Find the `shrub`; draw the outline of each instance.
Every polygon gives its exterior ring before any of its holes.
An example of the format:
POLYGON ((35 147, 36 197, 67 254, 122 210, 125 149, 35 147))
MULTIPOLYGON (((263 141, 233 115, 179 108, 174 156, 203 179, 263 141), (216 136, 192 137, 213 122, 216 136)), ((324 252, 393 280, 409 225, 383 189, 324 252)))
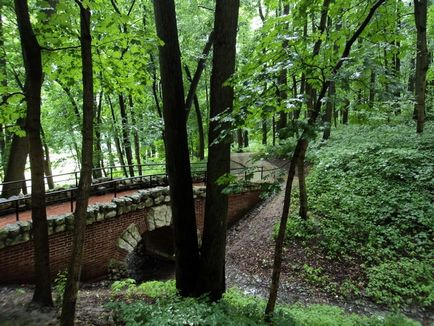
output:
MULTIPOLYGON (((168 283, 158 282, 144 283, 140 285, 132 285, 131 281, 126 281, 127 287, 123 287, 124 291, 129 291, 129 297, 142 293, 143 289, 152 289, 155 301, 151 303, 141 300, 126 303, 120 299, 107 305, 116 312, 117 322, 128 326, 151 325, 238 325, 270 325, 264 321, 264 312, 266 303, 264 299, 246 295, 235 289, 230 289, 219 302, 211 303, 206 297, 198 298, 182 298, 178 296, 167 296, 167 289, 173 289, 173 280, 168 283)), ((299 305, 278 305, 271 324, 286 326, 359 326, 393 326, 413 326, 418 324, 402 316, 366 317, 345 313, 341 308, 323 305, 314 305, 307 307, 299 305)), ((116 283, 113 289, 118 296, 120 283, 116 283)))
POLYGON ((427 123, 425 133, 419 136, 415 132, 413 126, 400 125, 375 127, 371 126, 350 126, 335 131, 331 140, 326 143, 313 144, 310 157, 313 164, 307 179, 307 185, 310 209, 314 222, 304 222, 292 216, 288 222, 287 235, 289 239, 315 240, 325 251, 327 255, 333 258, 346 259, 356 258, 362 264, 368 277, 367 294, 379 302, 394 304, 419 303, 426 306, 433 303, 427 291, 433 289, 433 270, 425 262, 429 261, 433 254, 434 194, 434 125, 427 123))

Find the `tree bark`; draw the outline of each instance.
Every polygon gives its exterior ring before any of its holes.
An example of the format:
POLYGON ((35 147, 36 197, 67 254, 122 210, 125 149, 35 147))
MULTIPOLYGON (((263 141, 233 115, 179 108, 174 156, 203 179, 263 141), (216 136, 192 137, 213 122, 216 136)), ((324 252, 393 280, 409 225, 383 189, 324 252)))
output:
POLYGON ((134 172, 133 159, 129 130, 130 129, 128 120, 126 104, 125 103, 125 99, 122 93, 119 96, 119 101, 120 111, 122 122, 122 134, 124 151, 126 156, 128 167, 129 175, 130 177, 134 176, 134 172))
POLYGON ((344 50, 340 58, 332 70, 330 78, 324 82, 319 93, 313 112, 308 121, 308 126, 298 140, 292 156, 288 170, 288 174, 285 191, 284 204, 280 221, 278 234, 276 240, 273 266, 272 279, 269 296, 265 312, 265 319, 269 321, 272 319, 277 298, 277 294, 279 285, 283 247, 289 211, 290 205, 292 185, 295 174, 295 170, 296 166, 307 150, 308 144, 308 137, 309 129, 313 127, 321 111, 321 102, 325 95, 330 85, 331 80, 337 73, 342 66, 344 61, 349 55, 352 47, 354 43, 369 23, 376 11, 386 0, 379 0, 371 7, 367 16, 352 36, 346 43, 344 50))
POLYGON ((103 98, 103 91, 101 90, 98 97, 98 103, 96 116, 95 135, 95 145, 93 163, 93 178, 101 178, 103 174, 104 163, 103 160, 103 153, 101 145, 101 132, 100 130, 102 123, 101 119, 103 98))
POLYGON ((50 157, 48 144, 47 144, 44 131, 43 130, 41 126, 41 136, 43 145, 44 157, 44 170, 47 181, 48 188, 50 189, 54 189, 54 183, 50 157))
MULTIPOLYGON (((279 102, 281 107, 281 111, 279 113, 279 118, 277 124, 277 132, 280 139, 285 139, 287 135, 285 131, 287 124, 287 116, 288 116, 286 108, 286 101, 288 97, 286 88, 288 83, 287 76, 287 69, 282 69, 279 75, 278 79, 278 83, 279 87, 278 94, 279 102)), ((289 4, 285 4, 283 10, 282 15, 289 15, 289 4)), ((288 40, 284 39, 282 46, 284 52, 288 49, 288 40)), ((286 22, 285 29, 288 29, 289 26, 286 22)))
MULTIPOLYGON (((29 151, 29 144, 28 135, 20 137, 14 133, 12 140, 9 152, 8 162, 5 169, 5 173, 4 182, 9 182, 23 180, 25 179, 24 171, 29 151)), ((22 188, 26 188, 23 184, 19 183, 11 183, 3 185, 1 197, 8 198, 15 195, 19 194, 22 188)), ((24 123, 21 118, 17 123, 17 124, 24 128, 24 123)))
POLYGON ((183 85, 180 53, 174 0, 153 0, 157 35, 165 44, 159 47, 160 69, 163 99, 163 109, 167 170, 168 170, 171 202, 172 216, 174 227, 175 258, 176 272, 176 286, 182 296, 192 295, 196 284, 199 256, 191 175, 186 124, 185 103, 183 85))
POLYGON ((427 31, 427 0, 414 0, 414 11, 417 33, 417 49, 416 64, 415 87, 415 93, 416 99, 415 110, 417 114, 417 133, 422 133, 424 129, 425 118, 426 92, 426 77, 428 66, 427 31))
POLYGON ((41 49, 31 26, 27 0, 15 0, 15 9, 20 37, 24 64, 26 74, 24 87, 27 105, 26 129, 29 140, 29 148, 32 184, 32 191, 31 196, 32 206, 32 210, 34 254, 35 276, 35 289, 32 302, 42 306, 53 306, 52 300, 50 276, 48 232, 48 227, 45 202, 44 163, 43 148, 41 138, 41 123, 40 119, 41 109, 41 90, 43 77, 42 68, 41 49))
MULTIPOLYGON (((200 109, 199 102, 198 98, 196 93, 194 93, 193 100, 194 104, 196 117, 197 121, 198 131, 198 138, 199 144, 198 148, 197 155, 200 160, 204 160, 205 154, 205 146, 204 131, 202 114, 200 109)), ((193 80, 191 76, 190 71, 187 65, 184 66, 185 70, 187 79, 189 80, 191 84, 192 84, 194 80, 193 80)), ((188 104, 186 104, 186 109, 189 110, 188 104)), ((187 114, 187 120, 188 118, 188 112, 187 114)), ((198 70, 199 68, 199 63, 198 65, 198 70)), ((190 86, 191 90, 192 86, 190 86)), ((188 97, 187 100, 188 102, 188 97)))
POLYGON ((111 114, 113 122, 113 131, 116 150, 118 155, 119 161, 122 167, 124 175, 128 178, 128 173, 125 165, 124 154, 122 148, 121 142, 120 141, 118 129, 117 125, 115 112, 110 98, 108 95, 107 97, 111 111, 111 114))
POLYGON ((326 108, 324 117, 323 122, 324 122, 324 126, 323 139, 326 140, 330 138, 331 132, 331 127, 333 115, 334 107, 335 86, 335 82, 333 80, 330 84, 327 103, 326 104, 326 108))
POLYGON ((62 309, 60 323, 63 326, 67 326, 74 325, 75 311, 80 278, 83 251, 85 236, 87 207, 90 193, 92 174, 93 140, 94 104, 92 56, 90 24, 91 12, 89 7, 84 7, 84 4, 79 0, 75 0, 80 9, 80 38, 82 65, 83 87, 83 126, 82 133, 83 137, 82 150, 82 160, 76 207, 74 214, 74 224, 72 250, 71 257, 68 268, 68 275, 63 298, 62 309))
POLYGON ((230 172, 230 148, 231 144, 230 125, 226 122, 215 118, 224 114, 230 114, 232 110, 234 93, 233 86, 223 85, 233 74, 235 70, 236 40, 238 20, 239 0, 228 2, 216 1, 214 31, 215 35, 213 61, 211 80, 211 106, 208 142, 209 156, 207 167, 207 181, 203 238, 201 250, 200 272, 198 279, 198 294, 208 293, 212 301, 220 299, 225 290, 225 255, 227 220, 228 198, 223 192, 224 185, 217 182, 221 177, 230 172))
POLYGON ((129 95, 129 102, 131 117, 131 119, 133 127, 133 132, 134 150, 136 163, 138 167, 138 173, 141 177, 143 170, 142 172, 140 146, 140 141, 138 131, 136 118, 133 104, 133 100, 132 95, 129 95))
POLYGON ((214 31, 212 31, 209 36, 204 48, 202 52, 202 55, 198 62, 196 70, 193 78, 189 77, 190 81, 190 86, 189 91, 187 95, 186 101, 186 105, 187 117, 188 117, 189 112, 194 100, 194 96, 196 92, 203 70, 204 70, 206 61, 209 53, 212 47, 214 39, 214 31))

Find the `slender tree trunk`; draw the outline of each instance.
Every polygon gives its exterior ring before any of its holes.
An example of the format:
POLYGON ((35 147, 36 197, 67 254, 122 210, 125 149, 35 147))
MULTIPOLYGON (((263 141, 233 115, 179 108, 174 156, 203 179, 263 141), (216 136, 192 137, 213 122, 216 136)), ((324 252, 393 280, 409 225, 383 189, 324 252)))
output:
POLYGON ((22 48, 23 59, 26 73, 25 82, 25 92, 27 104, 27 108, 26 129, 29 139, 31 175, 32 179, 32 191, 31 195, 32 207, 32 218, 33 224, 32 228, 34 248, 35 284, 35 289, 32 302, 42 306, 53 306, 51 291, 48 235, 48 227, 45 202, 44 169, 43 148, 41 140, 41 129, 40 112, 41 106, 42 68, 41 49, 34 33, 31 25, 28 7, 26 0, 15 0, 15 9, 22 48))
MULTIPOLYGON (((202 115, 199 104, 199 101, 196 93, 195 92, 193 97, 194 99, 194 104, 197 122, 198 130, 198 138, 199 142, 198 151, 198 157, 201 161, 202 160, 204 159, 205 143, 204 135, 203 120, 202 115)), ((194 80, 193 80, 191 76, 190 71, 187 65, 184 66, 185 70, 187 79, 189 80, 192 85, 194 80)), ((189 99, 187 98, 186 104, 186 108, 187 112, 190 108, 188 106, 188 101, 189 99)), ((211 33, 210 38, 214 36, 211 33)), ((204 51, 207 55, 206 49, 204 51)), ((192 88, 192 86, 190 86, 190 91, 192 88)), ((187 114, 187 120, 188 118, 188 112, 187 114)), ((199 68, 199 63, 198 65, 198 70, 199 68)))
POLYGON ((297 168, 299 187, 299 194, 300 200, 299 215, 303 220, 307 220, 308 214, 308 204, 307 191, 305 177, 304 163, 305 159, 305 154, 303 150, 300 154, 300 157, 298 161, 297 168))
MULTIPOLYGON (((277 294, 279 285, 283 247, 289 211, 290 205, 292 185, 295 174, 296 165, 299 164, 299 160, 305 155, 308 145, 308 130, 313 127, 321 111, 322 101, 330 85, 330 79, 324 82, 321 89, 311 116, 308 121, 308 126, 298 140, 292 156, 288 170, 288 174, 285 191, 284 204, 280 221, 278 234, 276 239, 272 279, 269 296, 265 312, 265 318, 269 321, 272 319, 277 298, 277 294)), ((334 77, 342 66, 345 58, 348 58, 352 46, 357 39, 369 23, 376 11, 386 0, 379 0, 371 7, 367 16, 352 36, 346 43, 344 50, 339 60, 331 71, 331 79, 334 77)))
POLYGON ((191 173, 190 166, 183 85, 180 53, 174 0, 153 0, 157 35, 165 44, 159 46, 160 70, 163 98, 163 114, 165 125, 165 141, 166 157, 169 179, 172 215, 174 231, 176 278, 176 286, 182 296, 192 296, 196 282, 199 258, 191 173))
POLYGON ((0 124, 0 162, 2 171, 1 172, 1 178, 3 179, 4 175, 5 177, 6 169, 6 149, 5 132, 3 124, 0 124))
MULTIPOLYGON (((198 62, 196 70, 192 79, 190 75, 190 72, 186 73, 190 76, 188 78, 190 81, 190 86, 189 91, 187 95, 186 101, 186 105, 187 117, 188 117, 189 112, 194 100, 194 95, 196 94, 196 90, 198 86, 202 73, 205 67, 206 61, 209 53, 212 47, 214 39, 214 32, 212 31, 209 36, 202 53, 201 57, 198 62)), ((189 67, 185 65, 186 69, 189 67)))
MULTIPOLYGON (((20 137, 14 133, 12 140, 9 153, 8 162, 5 169, 5 173, 4 182, 7 182, 23 180, 26 178, 24 174, 27 158, 29 151, 29 144, 28 135, 20 137)), ((26 187, 22 185, 17 183, 11 183, 3 186, 2 191, 1 197, 8 198, 15 195, 19 194, 22 188, 26 187)), ((17 124, 24 128, 24 122, 20 119, 17 124)))
POLYGON ((263 145, 267 145, 267 137, 268 131, 267 120, 265 116, 263 116, 262 121, 262 143, 263 145))
POLYGON ((328 96, 328 100, 326 104, 326 108, 324 117, 323 122, 324 122, 324 126, 323 139, 326 140, 330 138, 331 131, 331 127, 333 115, 334 107, 335 86, 335 84, 333 80, 330 84, 328 96))
MULTIPOLYGON (((279 76, 278 81, 279 89, 278 94, 279 102, 281 107, 281 111, 279 113, 279 119, 277 125, 277 132, 280 139, 285 139, 287 135, 285 131, 287 124, 287 116, 288 116, 286 108, 286 101, 288 97, 286 88, 288 83, 287 76, 287 69, 282 69, 279 76)), ((285 4, 284 6, 282 15, 289 15, 289 4, 285 4)), ((288 47, 288 40, 285 39, 282 45, 284 53, 288 47)), ((285 24, 285 29, 288 29, 288 24, 285 24)))
POLYGON ((202 114, 199 105, 199 101, 197 95, 195 95, 194 98, 194 104, 197 121, 198 129, 199 146, 198 147, 198 156, 199 160, 204 160, 205 156, 205 138, 204 131, 202 114))
MULTIPOLYGON (((2 178, 6 173, 6 161, 7 163, 6 154, 6 149, 5 132, 3 124, 0 124, 0 162, 3 173, 2 178)), ((2 50, 0 53, 0 73, 2 77, 0 81, 0 85, 6 88, 8 83, 7 80, 6 53, 2 50)), ((4 4, 0 3, 0 49, 4 49, 4 43, 3 22, 3 5, 4 4)), ((3 102, 5 99, 3 96, 3 102)))
POLYGON ((94 103, 93 82, 93 76, 92 59, 90 26, 91 12, 89 7, 84 7, 84 4, 79 0, 75 0, 80 8, 80 38, 82 65, 83 87, 83 126, 82 133, 83 137, 82 150, 82 162, 76 208, 74 215, 74 224, 72 250, 71 257, 68 268, 68 276, 63 297, 60 325, 65 326, 74 325, 76 303, 80 279, 83 251, 85 236, 87 208, 91 185, 92 173, 93 143, 94 103))
POLYGON ((370 79, 369 98, 369 107, 372 108, 374 104, 375 100, 376 90, 376 73, 374 69, 372 68, 371 67, 370 79))
POLYGON ((133 164, 132 151, 129 132, 130 129, 128 119, 126 106, 125 101, 123 94, 119 94, 119 103, 122 122, 122 131, 123 145, 126 156, 128 167, 129 173, 129 177, 134 176, 134 168, 133 164))
POLYGON ((216 121, 215 117, 222 114, 230 114, 232 110, 234 93, 233 86, 223 85, 232 75, 235 70, 236 40, 238 21, 239 0, 229 2, 216 1, 214 29, 215 36, 213 62, 211 81, 211 106, 208 142, 209 156, 207 167, 207 181, 203 238, 201 250, 200 272, 198 278, 198 294, 209 293, 211 300, 216 300, 220 299, 225 290, 225 256, 227 221, 228 197, 223 192, 224 185, 219 184, 218 180, 230 171, 230 127, 226 121, 216 121))
POLYGON ((242 150, 243 146, 243 132, 241 128, 238 128, 236 132, 237 140, 237 144, 238 150, 242 150))
POLYGON ((44 170, 47 181, 48 188, 50 189, 54 189, 54 183, 50 157, 49 150, 49 148, 47 144, 44 131, 43 130, 41 126, 41 136, 43 145, 44 153, 44 170))
POLYGON ((111 167, 115 165, 114 160, 114 156, 112 148, 112 142, 110 137, 106 135, 105 138, 105 140, 108 152, 108 156, 109 164, 111 167))
POLYGON ((428 60, 427 37, 426 33, 427 31, 427 4, 428 0, 414 0, 414 11, 417 33, 417 49, 416 64, 415 87, 416 100, 415 109, 417 113, 417 133, 422 133, 424 129, 425 118, 426 84, 426 76, 428 68, 428 60))
POLYGON ((128 173, 126 168, 125 165, 124 154, 122 148, 121 142, 120 141, 118 129, 116 120, 116 116, 114 110, 110 97, 108 96, 107 98, 110 106, 113 123, 113 131, 116 150, 118 155, 119 161, 122 167, 124 175, 128 177, 128 173))
POLYGON ((248 130, 244 130, 243 135, 243 147, 246 148, 249 146, 249 143, 248 130))
POLYGON ((102 124, 101 117, 102 106, 103 100, 103 91, 101 90, 98 97, 98 103, 96 116, 95 135, 95 145, 93 163, 93 178, 101 178, 103 174, 102 175, 103 169, 103 154, 101 144, 101 133, 100 129, 102 124))
POLYGON ((133 131, 134 149, 136 163, 138 166, 138 173, 141 177, 143 170, 142 172, 140 146, 140 142, 136 120, 136 114, 134 110, 133 100, 132 95, 129 95, 129 102, 131 117, 131 119, 133 127, 133 131))

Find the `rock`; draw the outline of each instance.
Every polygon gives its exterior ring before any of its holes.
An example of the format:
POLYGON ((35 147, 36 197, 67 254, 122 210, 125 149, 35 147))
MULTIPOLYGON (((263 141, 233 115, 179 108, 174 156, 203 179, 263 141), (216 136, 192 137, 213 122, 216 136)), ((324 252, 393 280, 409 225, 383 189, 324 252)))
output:
POLYGON ((7 232, 6 228, 0 228, 0 241, 2 241, 7 238, 8 234, 8 230, 7 232))
POLYGON ((161 205, 154 207, 150 208, 146 218, 149 231, 151 231, 164 226, 170 226, 171 218, 172 218, 170 206, 166 205, 161 205))
POLYGON ((29 232, 32 226, 32 222, 30 221, 19 221, 18 223, 17 221, 17 226, 18 224, 21 230, 21 232, 29 232))
POLYGON ((145 207, 150 207, 154 206, 154 202, 152 198, 150 197, 146 199, 145 202, 145 207))
POLYGON ((161 195, 157 197, 155 197, 154 201, 156 206, 157 205, 158 205, 164 202, 164 195, 161 194, 161 195))
POLYGON ((18 224, 7 224, 4 228, 8 234, 8 238, 12 238, 18 236, 20 233, 20 228, 18 224))

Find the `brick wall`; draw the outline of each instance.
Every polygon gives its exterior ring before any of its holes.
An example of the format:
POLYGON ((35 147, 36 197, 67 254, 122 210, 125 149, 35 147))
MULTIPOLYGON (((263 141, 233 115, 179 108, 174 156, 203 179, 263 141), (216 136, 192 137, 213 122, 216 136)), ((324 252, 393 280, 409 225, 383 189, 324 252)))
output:
MULTIPOLYGON (((106 274, 110 259, 121 260, 125 259, 127 252, 117 247, 117 240, 130 224, 134 223, 138 226, 141 233, 145 232, 147 228, 144 217, 147 212, 147 209, 125 214, 121 218, 117 217, 88 225, 86 231, 82 272, 82 280, 98 279, 106 274)), ((31 283, 33 279, 33 242, 29 241, 14 246, 5 248, 0 250, 0 283, 31 283)), ((53 234, 49 238, 51 272, 53 279, 58 272, 66 269, 71 251, 72 241, 72 233, 67 231, 53 234)), ((229 196, 229 225, 235 221, 258 203, 260 199, 258 190, 229 196)), ((195 199, 196 206, 196 217, 199 230, 203 230, 204 198, 195 199)))

